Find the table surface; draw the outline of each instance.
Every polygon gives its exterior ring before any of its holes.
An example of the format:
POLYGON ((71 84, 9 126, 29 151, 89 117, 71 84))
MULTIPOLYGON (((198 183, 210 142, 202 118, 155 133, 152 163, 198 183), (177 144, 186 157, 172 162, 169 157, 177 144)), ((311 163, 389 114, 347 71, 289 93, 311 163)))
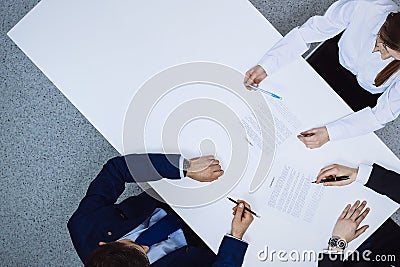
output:
MULTIPOLYGON (((247 0, 208 0, 192 2, 173 0, 152 5, 149 1, 125 1, 117 5, 107 1, 55 1, 43 0, 9 32, 9 36, 118 151, 124 154, 123 133, 126 113, 133 97, 140 87, 154 75, 170 67, 189 62, 214 62, 228 66, 243 73, 257 62, 268 48, 282 37, 274 28, 247 0)), ((298 224, 266 207, 266 196, 270 194, 269 181, 280 174, 284 163, 315 173, 322 167, 335 162, 355 167, 359 163, 377 163, 400 172, 399 160, 373 133, 360 137, 327 144, 322 149, 308 150, 294 136, 276 148, 274 161, 266 182, 254 193, 249 194, 249 185, 252 178, 252 161, 238 185, 228 194, 233 197, 246 199, 262 217, 254 221, 245 237, 250 244, 243 266, 255 266, 265 264, 257 259, 257 253, 267 245, 271 249, 318 249, 324 246, 337 217, 344 204, 355 199, 352 193, 357 192, 357 198, 365 198, 370 202, 372 211, 376 210, 373 216, 381 222, 391 214, 373 209, 385 200, 368 190, 356 186, 344 188, 327 188, 321 203, 329 203, 329 199, 340 194, 340 199, 330 206, 324 220, 333 222, 320 228, 317 235, 310 237, 316 224, 322 222, 318 218, 311 224, 298 224)), ((270 88, 283 97, 285 105, 299 118, 305 129, 322 125, 352 112, 349 108, 311 68, 300 56, 296 61, 285 67, 262 83, 261 87, 270 88)), ((174 207, 182 217, 205 241, 216 252, 222 235, 230 230, 232 204, 224 198, 208 205, 192 209, 174 207)), ((352 242, 351 246, 355 247, 367 238, 367 234, 352 242)), ((223 166, 229 166, 229 156, 223 156, 223 166)), ((298 266, 312 266, 316 263, 296 262, 298 266)), ((369 234, 380 225, 371 221, 374 225, 368 230, 369 234)), ((152 149, 160 148, 163 143, 152 143, 152 149)), ((294 264, 275 261, 274 265, 294 264)), ((184 150, 192 149, 187 142, 184 150)), ((153 186, 157 191, 157 182, 153 186)))

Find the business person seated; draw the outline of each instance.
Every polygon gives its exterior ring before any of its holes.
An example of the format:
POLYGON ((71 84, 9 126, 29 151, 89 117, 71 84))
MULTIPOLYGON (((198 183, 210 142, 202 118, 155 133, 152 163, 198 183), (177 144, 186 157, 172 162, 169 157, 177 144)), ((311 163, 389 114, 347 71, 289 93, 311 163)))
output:
MULTIPOLYGON (((318 175, 316 183, 320 184, 322 179, 332 176, 349 176, 351 179, 340 181, 322 183, 325 186, 344 186, 356 181, 381 194, 385 195, 400 204, 400 174, 386 169, 380 166, 375 164, 371 166, 362 164, 357 168, 352 168, 336 164, 333 164, 322 169, 318 175)), ((369 257, 371 261, 363 260, 360 255, 360 261, 354 260, 350 260, 344 263, 339 260, 335 261, 331 261, 328 257, 324 257, 324 259, 319 266, 400 266, 400 226, 390 218, 357 249, 361 251, 368 249, 373 253, 369 257), (385 261, 381 261, 383 255, 387 260, 389 255, 395 255, 395 258, 385 261)), ((366 230, 365 226, 357 230, 354 227, 359 225, 363 216, 352 216, 353 225, 350 220, 348 226, 353 226, 352 235, 345 236, 334 231, 333 235, 338 236, 348 243, 366 230)), ((332 250, 344 251, 341 248, 333 247, 332 250)))
POLYGON ((317 148, 328 142, 358 136, 375 131, 385 126, 385 124, 397 118, 400 112, 400 75, 398 71, 400 67, 400 17, 399 8, 392 0, 340 0, 333 3, 323 16, 313 16, 302 25, 295 28, 273 46, 263 57, 256 66, 247 71, 244 81, 248 89, 252 90, 249 85, 258 86, 267 76, 271 75, 280 68, 297 58, 308 50, 311 43, 325 41, 343 32, 332 44, 328 41, 328 54, 319 54, 317 60, 310 56, 310 62, 317 70, 350 105, 360 110, 321 127, 314 128, 299 134, 297 138, 309 148, 317 148), (374 95, 382 94, 377 101, 374 95))
MULTIPOLYGON (((219 161, 210 156, 203 157, 187 160, 179 155, 147 154, 133 154, 122 157, 117 157, 110 160, 106 163, 101 171, 91 183, 85 196, 68 222, 68 228, 74 247, 85 266, 97 267, 144 266, 197 266, 201 267, 212 266, 241 266, 248 244, 242 240, 244 234, 253 220, 253 215, 244 208, 251 208, 244 200, 238 200, 239 205, 235 208, 231 228, 231 232, 223 237, 217 255, 214 254, 168 205, 157 200, 144 192, 137 196, 132 196, 117 204, 117 199, 124 192, 125 184, 137 181, 152 181, 164 178, 173 179, 179 179, 185 176, 201 182, 209 182, 218 179, 223 173, 219 161)), ((203 219, 207 224, 207 218, 203 219)))

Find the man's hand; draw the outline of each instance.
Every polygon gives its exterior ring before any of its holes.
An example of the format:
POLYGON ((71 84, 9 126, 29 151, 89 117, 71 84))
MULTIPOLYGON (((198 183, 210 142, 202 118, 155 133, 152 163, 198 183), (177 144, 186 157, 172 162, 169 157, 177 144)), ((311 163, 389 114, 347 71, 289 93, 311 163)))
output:
POLYGON ((237 237, 235 238, 241 239, 248 228, 252 222, 254 218, 252 214, 248 211, 245 210, 244 207, 251 209, 250 205, 244 201, 242 200, 236 200, 239 204, 233 208, 233 213, 234 217, 232 221, 232 225, 231 232, 232 236, 237 237))
POLYGON ((245 85, 248 90, 254 90, 247 86, 251 85, 258 86, 267 76, 267 74, 265 70, 259 65, 257 65, 246 72, 244 80, 245 85))
POLYGON ((366 231, 369 226, 365 225, 359 228, 360 223, 365 219, 370 210, 369 208, 364 209, 367 203, 366 201, 363 201, 360 206, 360 202, 358 199, 352 206, 349 204, 346 206, 342 213, 339 217, 334 227, 332 234, 333 236, 337 236, 344 240, 348 243, 350 242, 366 231))
POLYGON ((326 127, 321 127, 317 128, 314 128, 310 130, 301 133, 297 136, 299 140, 303 142, 306 146, 308 148, 318 148, 320 147, 329 141, 329 135, 326 127))
POLYGON ((190 159, 190 166, 187 170, 186 176, 191 178, 200 182, 210 182, 216 180, 225 173, 224 172, 219 164, 219 161, 214 158, 214 156, 205 156, 201 157, 190 159))
POLYGON ((355 181, 356 178, 358 173, 358 169, 348 167, 336 164, 334 164, 321 169, 317 177, 316 183, 319 184, 321 180, 327 177, 332 176, 349 176, 350 178, 351 179, 341 181, 327 182, 324 183, 324 186, 340 186, 347 185, 355 181))

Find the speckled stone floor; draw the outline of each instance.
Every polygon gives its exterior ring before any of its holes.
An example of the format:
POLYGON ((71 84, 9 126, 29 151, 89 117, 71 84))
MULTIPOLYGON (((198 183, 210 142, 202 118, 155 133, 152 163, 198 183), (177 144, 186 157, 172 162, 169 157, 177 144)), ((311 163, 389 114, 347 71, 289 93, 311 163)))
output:
MULTIPOLYGON (((0 140, 2 151, 0 158, 0 175, 2 183, 0 190, 1 201, 0 206, 0 266, 80 266, 81 264, 73 248, 66 226, 67 220, 76 208, 91 181, 106 161, 118 154, 95 129, 5 34, 30 10, 40 1, 34 0, 24 0, 20 1, 2 0, 0 8, 0 86, 1 94, 0 101, 1 119, 0 140)), ((280 0, 252 0, 252 2, 283 35, 293 27, 301 24, 311 15, 322 14, 333 1, 319 0, 292 1, 280 0)), ((400 130, 400 120, 399 119, 377 133, 398 157, 400 155, 400 142, 398 137, 400 130)), ((133 185, 127 189, 127 194, 137 193, 139 189, 133 185)))

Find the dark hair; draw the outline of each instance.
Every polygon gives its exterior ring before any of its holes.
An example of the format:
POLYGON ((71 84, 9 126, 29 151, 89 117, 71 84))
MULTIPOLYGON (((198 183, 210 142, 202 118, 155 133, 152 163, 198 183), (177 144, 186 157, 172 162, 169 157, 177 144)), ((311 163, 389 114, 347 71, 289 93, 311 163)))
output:
MULTIPOLYGON (((390 48, 396 51, 400 51, 400 13, 390 13, 387 17, 385 22, 382 26, 379 32, 380 37, 385 45, 390 48)), ((400 69, 400 60, 394 60, 388 64, 383 70, 378 73, 373 84, 377 87, 381 85, 395 73, 400 69)))
POLYGON ((131 246, 118 242, 110 242, 97 248, 90 254, 85 263, 85 267, 122 267, 120 266, 129 267, 146 267, 150 266, 149 260, 145 254, 139 250, 131 246))

